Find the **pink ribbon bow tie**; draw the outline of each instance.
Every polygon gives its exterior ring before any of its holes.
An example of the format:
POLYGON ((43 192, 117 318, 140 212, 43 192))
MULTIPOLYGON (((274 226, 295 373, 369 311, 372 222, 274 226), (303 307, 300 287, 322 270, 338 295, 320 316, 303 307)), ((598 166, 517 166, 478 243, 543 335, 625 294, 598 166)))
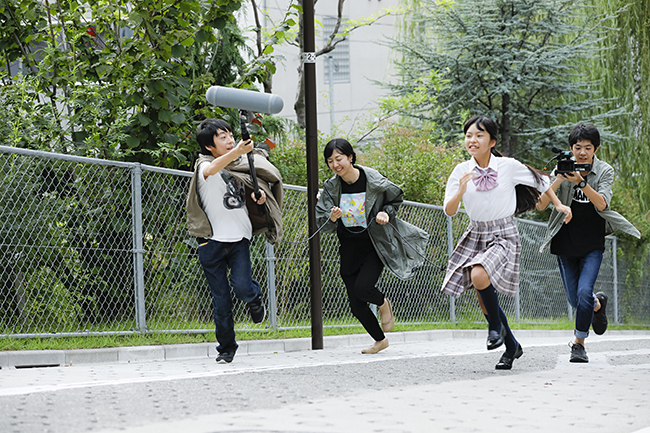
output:
POLYGON ((476 186, 476 191, 488 191, 498 186, 498 182, 496 181, 498 174, 495 170, 490 167, 484 170, 478 167, 473 168, 478 174, 478 176, 474 177, 473 181, 476 186))

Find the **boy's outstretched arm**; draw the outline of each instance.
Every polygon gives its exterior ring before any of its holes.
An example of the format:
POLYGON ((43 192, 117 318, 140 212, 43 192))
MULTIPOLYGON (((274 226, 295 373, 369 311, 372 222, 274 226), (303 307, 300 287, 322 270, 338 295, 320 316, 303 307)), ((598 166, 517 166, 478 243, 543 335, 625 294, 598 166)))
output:
POLYGON ((240 156, 244 155, 252 151, 255 146, 251 140, 246 141, 240 141, 236 146, 226 153, 214 159, 203 172, 205 180, 212 175, 216 174, 224 168, 231 162, 240 156))

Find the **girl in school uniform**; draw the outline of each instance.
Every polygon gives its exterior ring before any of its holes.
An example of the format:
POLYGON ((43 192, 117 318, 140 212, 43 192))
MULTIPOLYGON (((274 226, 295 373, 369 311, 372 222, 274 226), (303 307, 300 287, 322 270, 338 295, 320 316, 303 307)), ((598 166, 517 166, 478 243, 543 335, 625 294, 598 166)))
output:
POLYGON ((565 224, 572 218, 571 209, 561 203, 551 189, 548 176, 512 158, 503 157, 495 149, 498 128, 493 120, 484 116, 475 116, 467 121, 464 126, 466 149, 472 158, 456 166, 448 179, 443 207, 446 214, 451 217, 456 214, 462 200, 471 223, 461 238, 450 258, 442 288, 444 293, 457 297, 473 286, 477 291, 488 322, 487 350, 494 350, 505 343, 506 349, 495 368, 511 370, 514 360, 522 356, 523 350, 511 331, 505 314, 499 305, 497 292, 512 296, 517 293, 519 281, 519 265, 521 246, 514 216, 534 208, 541 194, 546 194, 559 212, 565 213, 565 224))

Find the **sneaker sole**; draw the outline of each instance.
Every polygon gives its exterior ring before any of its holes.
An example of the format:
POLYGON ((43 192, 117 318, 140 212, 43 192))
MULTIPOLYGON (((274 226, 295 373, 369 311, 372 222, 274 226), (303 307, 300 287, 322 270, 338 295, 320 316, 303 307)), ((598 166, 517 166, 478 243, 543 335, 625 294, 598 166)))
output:
POLYGON ((232 362, 234 358, 234 354, 229 360, 226 358, 220 358, 221 354, 219 354, 217 358, 216 360, 215 358, 216 363, 221 364, 228 364, 232 362))

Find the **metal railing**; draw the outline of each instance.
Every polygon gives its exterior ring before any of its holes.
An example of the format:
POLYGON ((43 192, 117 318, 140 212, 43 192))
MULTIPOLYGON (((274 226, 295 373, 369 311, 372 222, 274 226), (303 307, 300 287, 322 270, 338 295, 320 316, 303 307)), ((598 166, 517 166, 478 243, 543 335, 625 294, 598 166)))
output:
MULTIPOLYGON (((197 241, 186 233, 185 199, 192 173, 137 164, 93 159, 0 146, 0 284, 0 335, 17 337, 152 332, 212 332, 211 299, 196 253, 197 241)), ((254 276, 261 284, 268 307, 267 319, 261 324, 252 325, 241 302, 236 301, 234 314, 237 330, 256 330, 310 327, 310 295, 306 188, 286 185, 283 212, 284 240, 272 247, 259 235, 252 241, 251 254, 254 276)), ((485 320, 471 291, 454 300, 441 293, 440 288, 450 252, 467 225, 466 214, 448 218, 440 207, 405 201, 399 217, 431 233, 426 262, 413 279, 403 282, 385 271, 378 286, 391 300, 399 324, 436 323, 485 320)), ((502 297, 503 309, 516 322, 551 323, 573 317, 567 302, 555 257, 537 250, 546 232, 545 224, 524 220, 517 220, 522 242, 520 291, 515 298, 502 297)), ((606 249, 596 287, 610 295, 610 319, 619 324, 631 317, 635 323, 650 323, 650 292, 647 287, 627 287, 617 257, 617 239, 611 236, 606 238, 606 249)), ((323 322, 325 326, 350 326, 358 324, 349 311, 346 292, 339 274, 338 239, 327 233, 321 237, 323 293, 323 322)))

